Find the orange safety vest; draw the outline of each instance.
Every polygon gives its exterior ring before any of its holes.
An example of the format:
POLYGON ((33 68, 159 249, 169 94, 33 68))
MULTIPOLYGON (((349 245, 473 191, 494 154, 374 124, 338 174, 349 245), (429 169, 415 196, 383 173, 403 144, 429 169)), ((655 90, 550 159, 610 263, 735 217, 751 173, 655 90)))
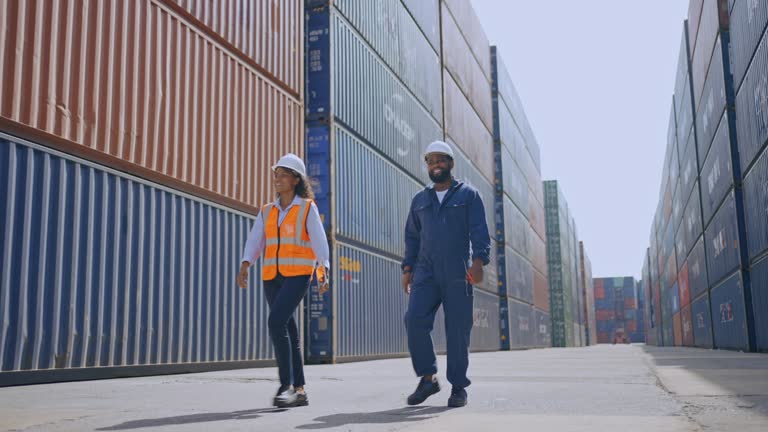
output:
MULTIPOLYGON (((277 277, 278 273, 286 277, 311 275, 315 272, 316 257, 312 249, 308 232, 306 228, 306 221, 313 201, 309 199, 302 199, 301 204, 290 208, 282 223, 278 227, 279 209, 273 204, 267 204, 261 209, 264 220, 266 248, 263 256, 262 273, 263 280, 271 280, 277 277)), ((324 266, 317 267, 319 281, 324 281, 324 266)))

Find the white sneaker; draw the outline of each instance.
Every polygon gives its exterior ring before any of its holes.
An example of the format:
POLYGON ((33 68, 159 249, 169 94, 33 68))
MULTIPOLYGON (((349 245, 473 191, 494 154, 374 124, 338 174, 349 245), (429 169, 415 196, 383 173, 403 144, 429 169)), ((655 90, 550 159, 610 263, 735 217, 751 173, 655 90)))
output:
POLYGON ((298 397, 298 393, 295 392, 293 388, 289 388, 276 396, 275 400, 275 404, 277 407, 284 408, 297 406, 298 397))

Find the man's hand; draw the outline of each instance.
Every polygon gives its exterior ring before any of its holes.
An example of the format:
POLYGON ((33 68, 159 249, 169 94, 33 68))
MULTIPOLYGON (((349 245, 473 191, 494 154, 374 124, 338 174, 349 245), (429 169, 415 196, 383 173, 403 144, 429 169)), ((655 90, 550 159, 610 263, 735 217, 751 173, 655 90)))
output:
POLYGON ((237 283, 240 288, 246 288, 248 283, 248 270, 250 265, 247 261, 243 261, 241 265, 237 278, 237 283))
POLYGON ((402 275, 402 286, 406 294, 410 294, 411 290, 410 286, 412 282, 412 273, 413 272, 409 271, 402 275))
POLYGON ((477 285, 483 282, 484 275, 484 271, 482 261, 476 258, 473 263, 469 270, 468 278, 469 282, 473 285, 477 285))

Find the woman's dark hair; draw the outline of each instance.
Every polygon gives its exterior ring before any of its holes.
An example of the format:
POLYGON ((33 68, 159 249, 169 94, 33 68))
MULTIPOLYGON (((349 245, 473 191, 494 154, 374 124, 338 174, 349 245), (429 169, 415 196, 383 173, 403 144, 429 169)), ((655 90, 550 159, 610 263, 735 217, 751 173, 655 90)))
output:
POLYGON ((314 200, 315 197, 312 186, 312 181, 307 178, 300 175, 294 172, 294 173, 300 180, 295 189, 295 194, 302 198, 314 200))

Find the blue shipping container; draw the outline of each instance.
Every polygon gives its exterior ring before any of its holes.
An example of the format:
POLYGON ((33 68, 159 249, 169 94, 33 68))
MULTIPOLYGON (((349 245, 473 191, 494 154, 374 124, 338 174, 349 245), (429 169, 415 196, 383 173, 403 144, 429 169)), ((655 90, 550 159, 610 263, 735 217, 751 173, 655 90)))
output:
POLYGON ((714 344, 718 348, 749 350, 743 286, 740 272, 736 272, 727 279, 720 285, 712 289, 710 293, 712 318, 713 318, 714 344))
POLYGON ((748 253, 751 261, 757 258, 768 249, 768 207, 768 163, 768 151, 763 151, 762 155, 746 177, 743 184, 744 190, 744 199, 748 253))
POLYGON ((708 295, 702 295, 699 299, 693 302, 692 307, 692 317, 694 340, 695 347, 709 348, 713 347, 711 312, 708 295))
POLYGON ((705 252, 704 237, 700 235, 693 249, 688 258, 689 283, 689 287, 691 294, 691 298, 695 298, 705 292, 709 289, 709 283, 705 252))
POLYGON ((768 351, 768 258, 766 258, 752 265, 750 273, 751 280, 750 280, 752 296, 752 302, 756 339, 756 349, 763 352, 768 351))
POLYGON ((8 323, 0 332, 0 362, 2 371, 144 365, 172 365, 270 359, 272 353, 266 327, 267 312, 258 265, 252 271, 248 290, 236 287, 235 279, 243 247, 254 217, 227 209, 73 157, 0 134, 0 222, 0 264, 0 315, 0 322, 8 323))
POLYGON ((768 3, 761 1, 740 0, 736 2, 729 0, 732 9, 730 19, 731 53, 731 61, 735 87, 738 90, 745 75, 749 64, 756 49, 768 25, 768 3))
POLYGON ((718 37, 707 76, 701 101, 698 105, 696 113, 696 128, 698 149, 700 158, 706 160, 714 136, 726 107, 726 91, 723 64, 723 57, 721 47, 721 39, 718 37))
POLYGON ((740 162, 742 175, 747 173, 751 164, 768 140, 768 31, 763 36, 759 46, 736 97, 736 124, 740 162))
MULTIPOLYGON (((694 184, 698 178, 699 170, 696 155, 696 145, 687 145, 684 154, 681 154, 680 185, 680 195, 683 199, 682 204, 686 206, 692 194, 694 184)), ((689 141, 693 139, 693 133, 689 141)))
POLYGON ((740 265, 740 244, 738 236, 738 229, 734 193, 731 192, 723 205, 718 211, 705 233, 705 240, 709 283, 712 288, 740 265))
POLYGON ((422 187, 417 181, 383 158, 372 149, 340 126, 334 126, 334 144, 335 166, 333 173, 336 188, 335 211, 335 233, 340 236, 397 256, 404 256, 404 227, 410 209, 411 199, 422 187), (387 179, 386 187, 381 187, 381 179, 387 179))
MULTIPOLYGON (((401 274, 399 261, 382 256, 373 252, 350 246, 337 242, 334 248, 334 273, 336 303, 334 320, 337 327, 337 351, 334 357, 370 357, 399 354, 408 353, 403 319, 407 308, 408 298, 403 292, 400 284, 401 274)), ((311 345, 313 341, 313 333, 308 336, 311 345)))
POLYGON ((702 195, 702 210, 704 217, 704 226, 708 226, 716 211, 733 186, 733 174, 731 152, 730 130, 727 111, 722 116, 710 153, 707 157, 701 173, 702 195))
POLYGON ((703 226, 701 218, 701 201, 699 192, 700 184, 697 182, 694 186, 694 192, 685 210, 681 227, 685 229, 686 254, 694 247, 696 239, 700 237, 703 232, 703 226))

